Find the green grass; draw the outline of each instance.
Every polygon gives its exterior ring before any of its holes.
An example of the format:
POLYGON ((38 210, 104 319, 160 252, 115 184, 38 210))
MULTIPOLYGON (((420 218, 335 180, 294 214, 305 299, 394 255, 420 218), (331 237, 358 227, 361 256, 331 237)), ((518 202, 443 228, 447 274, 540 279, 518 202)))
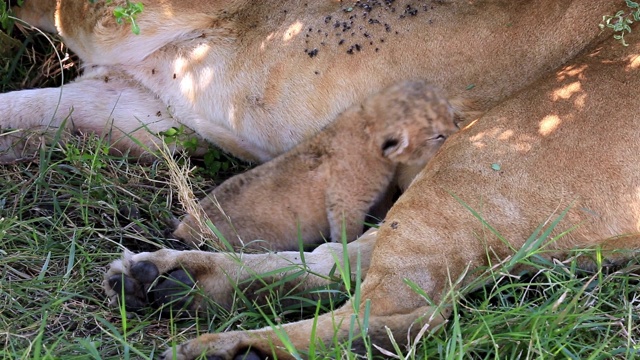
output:
POLYGON ((578 269, 578 256, 592 256, 594 251, 581 251, 564 263, 551 264, 534 258, 518 262, 530 267, 529 271, 507 276, 489 272, 486 278, 492 280, 489 284, 466 295, 455 294, 454 315, 441 333, 422 342, 421 357, 442 358, 546 359, 551 358, 586 359, 634 358, 638 349, 637 343, 640 338, 638 312, 639 308, 637 262, 633 260, 623 267, 614 269, 598 268, 588 272, 578 269))
MULTIPOLYGON (((203 317, 177 320, 159 319, 157 313, 130 314, 108 307, 100 285, 106 266, 120 255, 124 247, 134 251, 151 251, 164 247, 181 247, 165 238, 166 220, 183 214, 166 162, 159 160, 152 164, 138 164, 107 155, 103 144, 98 138, 74 139, 63 147, 42 149, 40 158, 34 162, 0 166, 0 359, 150 359, 168 347, 203 332, 255 328, 282 321, 292 321, 326 311, 348 297, 359 298, 358 281, 343 277, 347 291, 319 306, 312 302, 296 301, 301 295, 281 284, 266 285, 268 305, 260 307, 240 296, 232 311, 217 311, 203 317), (278 305, 282 299, 297 305, 290 307, 278 305)), ((401 358, 492 359, 542 359, 552 358, 585 359, 634 358, 640 342, 637 260, 614 270, 601 266, 589 271, 579 271, 575 257, 564 262, 549 263, 539 260, 539 243, 505 266, 528 265, 530 272, 504 276, 500 266, 485 271, 483 277, 489 285, 477 284, 473 292, 457 291, 449 295, 455 313, 448 323, 435 333, 425 332, 412 348, 385 349, 401 358)), ((50 72, 59 67, 48 41, 37 33, 14 31, 13 37, 20 45, 0 58, 1 92, 21 88, 57 85, 59 76, 50 72)), ((212 171, 197 170, 192 179, 197 197, 228 176, 247 168, 227 158, 227 164, 212 171)), ((347 350, 348 344, 336 342, 332 344, 316 344, 315 358, 358 358, 347 350)), ((336 275, 350 273, 348 269, 336 268, 336 275)), ((76 68, 71 56, 66 72, 76 68)), ((592 251, 584 253, 597 259, 597 253, 592 251)), ((353 320, 366 323, 366 317, 353 320)), ((301 269, 294 276, 305 275, 301 269)))

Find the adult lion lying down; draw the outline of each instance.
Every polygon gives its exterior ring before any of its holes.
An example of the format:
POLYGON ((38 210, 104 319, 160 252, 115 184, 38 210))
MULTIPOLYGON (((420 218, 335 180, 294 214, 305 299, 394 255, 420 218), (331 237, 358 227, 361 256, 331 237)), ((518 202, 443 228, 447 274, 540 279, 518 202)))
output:
POLYGON ((0 137, 0 162, 30 156, 41 138, 31 132, 51 134, 61 125, 75 132, 103 134, 112 144, 111 151, 137 157, 156 149, 157 133, 182 125, 194 131, 197 135, 244 159, 266 161, 284 152, 322 128, 340 112, 390 84, 419 77, 445 90, 447 97, 474 97, 482 109, 488 108, 574 56, 598 35, 597 23, 604 14, 616 11, 610 0, 588 2, 541 0, 533 2, 482 1, 476 5, 465 1, 390 1, 366 1, 355 4, 339 1, 285 1, 147 0, 136 21, 141 29, 140 36, 132 33, 130 26, 117 24, 112 9, 126 0, 103 1, 73 0, 25 0, 21 8, 14 7, 17 16, 40 28, 61 34, 68 46, 82 58, 84 75, 60 89, 37 89, 0 94, 0 129, 23 130, 0 137))
MULTIPOLYGON (((133 138, 151 147, 157 132, 183 124, 234 154, 263 161, 277 155, 318 130, 348 106, 391 83, 414 77, 425 78, 444 89, 449 97, 473 96, 488 113, 450 138, 394 206, 379 231, 371 231, 347 246, 350 260, 360 255, 365 276, 360 304, 349 304, 317 319, 287 324, 282 327, 298 351, 308 349, 313 330, 318 341, 329 343, 333 337, 346 338, 354 306, 363 312, 365 301, 370 301, 368 334, 374 344, 388 348, 387 326, 398 341, 425 325, 434 326, 448 317, 446 308, 435 310, 406 285, 406 279, 416 283, 437 303, 450 288, 450 280, 462 277, 466 270, 506 259, 552 214, 570 208, 555 233, 578 226, 546 247, 546 257, 561 257, 573 247, 602 246, 609 261, 617 261, 639 246, 640 192, 640 120, 635 107, 638 102, 640 48, 632 37, 628 49, 612 42, 598 47, 596 21, 616 8, 608 1, 542 1, 360 2, 358 6, 335 1, 283 2, 149 1, 139 20, 143 33, 138 37, 113 22, 109 9, 80 0, 27 0, 20 16, 59 32, 88 65, 86 74, 63 90, 60 114, 52 114, 60 92, 48 88, 0 95, 4 108, 0 120, 2 128, 60 126, 73 106, 72 120, 65 125, 111 136, 114 150, 141 156, 145 151, 133 138), (502 241, 456 199, 454 194, 475 210, 509 242, 502 241)), ((104 285, 113 302, 124 293, 124 302, 133 309, 148 301, 145 291, 161 276, 193 282, 225 307, 230 305, 233 289, 228 278, 245 279, 252 272, 266 272, 300 260, 300 252, 242 255, 242 266, 223 253, 164 251, 128 255, 110 266, 104 285)), ((254 331, 204 335, 174 349, 178 359, 193 359, 205 353, 212 359, 230 359, 250 347, 253 357, 276 353, 279 358, 291 358, 270 328, 254 331)), ((304 256, 311 271, 321 275, 330 273, 342 245, 329 243, 304 256)), ((29 140, 4 137, 7 152, 6 159, 22 155, 31 148, 29 140)), ((171 298, 170 279, 153 284, 171 298)), ((316 287, 323 279, 309 275, 302 286, 316 287)), ((197 307, 201 299, 195 298, 190 306, 197 307)))
MULTIPOLYGON (((570 249, 601 246, 608 262, 616 263, 640 246, 640 120, 634 104, 640 99, 640 47, 637 36, 627 49, 613 40, 555 71, 497 107, 447 140, 439 152, 392 208, 378 232, 372 231, 348 245, 349 257, 354 260, 359 252, 367 271, 358 308, 363 316, 365 301, 370 301, 368 334, 372 343, 390 349, 387 327, 399 342, 428 324, 433 327, 449 316, 446 308, 436 310, 406 284, 407 279, 419 285, 436 304, 450 288, 451 281, 463 277, 463 284, 473 280, 465 271, 501 261, 511 256, 549 215, 571 208, 554 231, 554 236, 575 226, 570 232, 543 246, 546 258, 563 258, 570 249), (465 207, 454 195, 476 210, 508 243, 500 239, 465 207)), ((226 284, 224 272, 242 278, 248 275, 223 254, 165 251, 133 255, 113 264, 105 283, 111 296, 116 299, 122 289, 112 290, 109 284, 119 284, 119 274, 126 274, 127 288, 147 287, 161 273, 190 274, 199 286, 224 305, 229 305, 230 287, 226 284)), ((165 358, 192 359, 207 353, 209 359, 231 359, 251 347, 252 358, 276 353, 279 358, 291 358, 271 328, 254 331, 207 334, 166 352, 165 358)), ((334 336, 346 340, 354 307, 348 303, 330 314, 281 326, 297 350, 302 351, 308 348, 314 326, 316 340, 329 344, 334 336)), ((244 256, 244 264, 253 270, 264 272, 295 262, 299 252, 244 256)), ((304 256, 314 273, 328 274, 333 264, 329 251, 340 253, 340 245, 327 244, 304 256)), ((129 291, 125 296, 128 304, 139 307, 142 297, 129 291)), ((318 286, 312 277, 308 286, 318 286)))

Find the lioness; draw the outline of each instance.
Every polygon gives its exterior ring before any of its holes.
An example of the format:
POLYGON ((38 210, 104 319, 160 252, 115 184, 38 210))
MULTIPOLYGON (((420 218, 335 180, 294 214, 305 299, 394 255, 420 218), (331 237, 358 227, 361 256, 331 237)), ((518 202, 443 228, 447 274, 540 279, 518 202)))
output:
MULTIPOLYGON (((339 115, 335 121, 318 134, 270 162, 227 180, 200 202, 201 208, 227 242, 234 247, 279 250, 290 250, 296 247, 299 239, 304 244, 318 244, 323 237, 330 236, 332 241, 341 241, 343 229, 346 240, 350 241, 361 235, 366 213, 387 191, 399 164, 424 166, 446 139, 457 130, 451 105, 439 92, 422 81, 408 81, 391 87, 371 96, 362 104, 354 105, 339 115)), ((201 245, 206 228, 199 217, 188 215, 173 232, 175 236, 194 245, 201 245)))
MULTIPOLYGON (((400 344, 426 326, 434 327, 449 316, 449 307, 434 308, 406 284, 410 281, 418 285, 436 305, 459 278, 461 286, 468 283, 478 274, 470 269, 489 266, 507 260, 551 216, 555 218, 566 212, 538 254, 548 259, 563 259, 572 248, 601 247, 605 262, 615 263, 629 256, 640 247, 640 121, 635 105, 640 99, 640 36, 629 38, 632 45, 626 48, 614 41, 596 48, 547 76, 492 110, 448 139, 437 154, 395 204, 378 232, 373 230, 347 246, 348 255, 352 260, 360 253, 366 273, 359 304, 348 303, 332 313, 282 326, 295 349, 302 352, 309 348, 310 339, 332 345, 334 336, 340 341, 348 339, 355 307, 361 317, 369 304, 368 334, 372 343, 383 348, 392 349, 386 328, 400 344), (478 218, 468 208, 474 209, 483 219, 478 218)), ((231 286, 225 278, 227 274, 242 280, 252 272, 269 272, 299 259, 299 252, 246 256, 240 268, 222 253, 162 251, 129 255, 113 264, 104 283, 110 296, 115 300, 121 293, 121 275, 125 275, 125 303, 140 306, 145 294, 127 289, 148 289, 159 275, 182 271, 187 273, 201 289, 228 306, 231 286)), ((272 328, 253 331, 236 331, 204 335, 166 352, 163 358, 192 359, 204 354, 210 359, 232 359, 250 349, 250 359, 270 357, 273 352, 281 359, 293 358, 280 342, 272 328)), ((335 259, 342 259, 340 245, 326 244, 304 256, 314 274, 330 274, 335 259)), ((353 339, 354 350, 363 351, 361 339, 353 339)), ((309 278, 310 287, 322 280, 309 278)), ((195 298, 192 307, 199 306, 199 299, 195 298)), ((586 267, 591 259, 582 259, 586 267)))
MULTIPOLYGON (((633 235, 606 243, 607 247, 634 248, 637 230, 637 170, 629 159, 637 154, 637 122, 631 104, 636 100, 637 76, 627 79, 637 67, 634 46, 618 57, 609 53, 578 61, 534 85, 530 84, 599 42, 597 24, 602 15, 617 10, 614 2, 608 0, 456 1, 396 1, 392 2, 284 1, 275 2, 192 0, 149 0, 137 20, 143 32, 139 37, 113 20, 111 7, 125 1, 89 3, 83 0, 27 0, 17 15, 50 31, 58 31, 86 64, 84 75, 63 89, 41 89, 0 94, 0 127, 49 133, 58 126, 109 136, 114 151, 142 157, 158 140, 156 133, 181 124, 238 156, 265 161, 288 149, 319 130, 344 109, 394 82, 421 77, 444 89, 446 97, 473 96, 486 111, 528 85, 528 90, 508 101, 453 138, 394 207, 379 234, 372 230, 346 247, 352 260, 361 252, 363 272, 367 273, 362 299, 372 299, 372 339, 383 346, 388 339, 381 331, 383 323, 400 335, 416 319, 430 310, 402 281, 405 276, 421 285, 436 301, 463 269, 487 262, 487 254, 505 255, 511 250, 488 232, 444 190, 453 191, 482 212, 517 249, 535 226, 557 208, 579 198, 587 212, 575 203, 566 221, 586 220, 578 232, 554 244, 552 249, 567 249, 575 245, 588 245, 626 231, 633 235), (581 129, 573 120, 587 120, 581 129)), ((113 301, 124 289, 126 304, 146 302, 145 291, 160 274, 174 274, 184 267, 205 292, 229 307, 232 288, 227 273, 243 279, 251 271, 265 272, 300 260, 299 252, 243 255, 241 265, 220 253, 162 251, 131 255, 111 266, 104 286, 113 301)), ((243 347, 252 346, 258 352, 270 352, 265 339, 273 339, 273 332, 265 330, 249 335, 237 332, 206 336, 179 349, 179 358, 193 358, 202 351, 230 358, 243 347)), ((313 274, 328 274, 342 245, 329 243, 304 256, 313 274)), ((6 160, 30 154, 34 138, 14 136, 0 136, 6 160)), ((302 322, 285 327, 297 348, 308 347, 311 322, 302 322)), ((336 312, 336 323, 324 315, 318 324, 318 338, 326 342, 334 325, 350 314, 348 306, 336 312)), ((322 278, 311 275, 302 286, 323 282, 322 278)))
POLYGON ((115 6, 126 6, 126 1, 50 0, 25 0, 22 7, 14 7, 15 15, 47 31, 58 32, 83 61, 84 75, 62 89, 36 89, 0 94, 0 129, 22 130, 0 136, 0 162, 30 156, 36 146, 62 126, 74 132, 103 134, 111 143, 111 151, 137 157, 157 149, 158 133, 184 125, 196 134, 242 159, 266 161, 280 154, 319 131, 346 108, 389 85, 407 79, 422 78, 443 89, 447 98, 476 98, 480 110, 488 108, 581 51, 600 32, 593 24, 616 9, 611 0, 583 1, 538 0, 534 2, 504 1, 362 1, 358 3, 335 1, 283 1, 147 0, 136 21, 141 30, 140 35, 133 34, 129 25, 118 24, 112 13, 115 6))

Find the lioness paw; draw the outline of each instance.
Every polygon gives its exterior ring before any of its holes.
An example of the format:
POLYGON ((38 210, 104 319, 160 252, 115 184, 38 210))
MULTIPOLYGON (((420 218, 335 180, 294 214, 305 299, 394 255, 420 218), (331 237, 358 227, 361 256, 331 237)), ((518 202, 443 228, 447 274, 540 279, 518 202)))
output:
MULTIPOLYGON (((250 351, 245 353, 241 353, 233 357, 229 357, 218 355, 206 355, 205 359, 210 360, 260 360, 264 360, 269 358, 267 357, 259 355, 255 352, 250 351)), ((174 349, 170 349, 163 354, 160 359, 163 360, 187 360, 196 359, 200 356, 189 356, 182 354, 174 353, 174 349)), ((178 349, 175 350, 178 351, 178 349)))
POLYGON ((263 355, 259 352, 245 346, 240 338, 244 338, 240 333, 238 339, 234 339, 233 336, 228 336, 229 332, 219 334, 207 334, 195 339, 167 350, 160 357, 161 360, 190 360, 199 358, 203 358, 209 360, 263 360, 270 357, 263 355))
POLYGON ((104 277, 103 286, 112 306, 124 305, 127 311, 139 311, 150 306, 152 309, 161 308, 164 314, 170 311, 189 310, 193 299, 191 292, 196 285, 192 275, 186 269, 177 269, 169 271, 163 274, 155 263, 146 259, 152 257, 150 253, 142 253, 134 255, 126 250, 122 260, 113 261, 104 277))

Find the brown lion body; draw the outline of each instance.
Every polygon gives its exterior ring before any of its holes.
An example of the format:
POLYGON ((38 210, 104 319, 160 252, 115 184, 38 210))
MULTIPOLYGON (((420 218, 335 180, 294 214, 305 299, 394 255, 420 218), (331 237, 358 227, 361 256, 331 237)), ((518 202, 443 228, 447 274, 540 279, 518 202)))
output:
POLYGON ((132 33, 130 26, 117 24, 111 12, 116 5, 124 5, 124 0, 91 3, 83 0, 27 0, 17 15, 30 22, 61 34, 68 45, 83 59, 84 74, 61 91, 57 89, 39 89, 0 94, 0 103, 5 104, 0 119, 0 128, 25 130, 0 139, 0 150, 6 150, 0 161, 29 156, 41 140, 29 132, 52 134, 60 125, 84 133, 98 133, 109 137, 113 152, 141 156, 157 148, 158 133, 182 125, 234 155, 250 160, 266 161, 278 155, 319 131, 349 106, 394 83, 409 79, 422 78, 442 89, 448 98, 475 98, 480 109, 488 109, 544 73, 576 55, 599 34, 597 27, 583 19, 599 20, 603 14, 614 10, 612 4, 603 0, 585 6, 578 1, 539 0, 535 5, 526 2, 480 1, 476 3, 464 1, 397 1, 390 7, 381 2, 367 11, 365 7, 334 1, 191 1, 145 0, 145 10, 136 17, 141 30, 140 36, 132 33))
MULTIPOLYGON (((364 277, 359 304, 349 304, 319 318, 282 325, 295 349, 308 350, 312 334, 327 345, 349 337, 350 316, 370 305, 368 334, 373 344, 389 348, 388 328, 400 342, 427 324, 433 327, 448 317, 446 309, 434 309, 405 283, 412 280, 437 304, 451 288, 451 281, 472 282, 474 273, 466 270, 490 265, 510 257, 544 221, 568 209, 552 235, 573 229, 545 246, 544 257, 562 259, 574 248, 601 247, 607 262, 621 260, 640 247, 640 185, 640 121, 636 107, 640 85, 640 47, 631 35, 627 49, 612 40, 603 45, 596 25, 604 15, 618 10, 612 1, 452 1, 396 2, 395 13, 383 5, 370 11, 338 1, 283 1, 258 3, 246 1, 150 1, 139 19, 143 34, 137 38, 126 29, 117 27, 107 9, 98 11, 83 0, 60 0, 54 17, 55 1, 26 0, 27 9, 19 15, 46 25, 58 20, 56 29, 92 68, 80 79, 65 88, 60 109, 74 108, 74 124, 82 130, 114 135, 130 133, 148 145, 158 140, 152 134, 182 122, 204 138, 239 156, 267 161, 318 131, 343 110, 394 82, 421 77, 443 89, 447 97, 474 97, 488 113, 450 138, 397 202, 379 230, 372 230, 346 246, 327 242, 304 256, 312 274, 300 284, 301 288, 323 285, 338 259, 360 260, 364 277), (419 9, 416 15, 404 14, 407 4, 419 9), (471 213, 461 201, 481 215, 486 224, 471 213), (138 130, 141 120, 152 132, 138 130), (499 239, 486 223, 502 235, 499 239)), ((146 293, 160 274, 188 273, 197 286, 223 306, 230 306, 234 288, 231 282, 300 262, 300 252, 243 254, 241 264, 224 253, 162 251, 129 255, 111 265, 103 285, 113 302, 121 295, 129 306, 145 305, 146 293)), ((250 347, 255 356, 276 353, 281 360, 291 358, 271 328, 203 335, 174 349, 178 360, 194 359, 205 353, 212 359, 231 359, 250 347)), ((60 125, 62 117, 51 114, 59 92, 49 89, 0 94, 0 101, 6 108, 0 121, 1 127, 60 125)), ((126 137, 114 144, 114 150, 140 155, 145 151, 126 137)), ((197 296, 190 306, 202 305, 197 296)), ((21 156, 16 148, 9 156, 21 156)))
MULTIPOLYGON (((605 263, 615 264, 632 256, 640 247, 640 164, 636 161, 640 150, 640 118, 633 105, 639 98, 637 89, 640 85, 640 46, 636 43, 627 49, 612 40, 607 46, 597 48, 558 70, 492 110, 448 139, 438 153, 393 206, 379 230, 371 230, 346 247, 350 262, 361 261, 365 278, 361 291, 361 304, 347 304, 331 313, 312 319, 287 324, 282 327, 297 350, 306 351, 313 333, 316 340, 328 344, 347 339, 354 307, 364 311, 365 301, 370 301, 368 334, 372 343, 386 349, 393 349, 385 328, 391 330, 397 342, 414 335, 424 326, 436 327, 449 316, 449 307, 434 308, 406 284, 411 281, 424 290, 434 304, 439 304, 454 283, 459 287, 474 280, 477 273, 473 269, 492 266, 508 260, 543 223, 548 225, 568 210, 537 254, 547 259, 565 259, 573 249, 601 248, 605 263), (464 204, 477 212, 484 222, 471 212, 464 204)), ((127 254, 123 260, 115 262, 107 274, 105 284, 110 297, 115 300, 120 293, 112 289, 113 277, 149 287, 143 280, 148 273, 134 266, 144 264, 159 273, 170 274, 178 269, 186 269, 198 286, 226 307, 232 300, 233 289, 223 273, 238 281, 249 278, 253 272, 266 273, 299 261, 298 251, 246 256, 240 268, 224 253, 161 251, 152 253, 127 254)), ((250 347, 256 359, 275 353, 281 358, 293 358, 282 346, 273 328, 245 332, 239 331, 203 335, 174 349, 178 359, 194 359, 202 353, 230 360, 250 347)), ((311 289, 327 282, 320 275, 330 275, 337 259, 344 259, 341 244, 324 244, 304 257, 315 275, 305 279, 301 286, 311 289)), ((127 293, 125 298, 128 305, 142 300, 135 294, 127 293)), ((354 341, 354 350, 363 352, 362 344, 354 341)), ((585 257, 581 264, 591 266, 592 260, 585 257)), ((197 308, 202 300, 196 297, 192 307, 197 308)), ((165 358, 171 358, 172 351, 168 351, 165 358)))

